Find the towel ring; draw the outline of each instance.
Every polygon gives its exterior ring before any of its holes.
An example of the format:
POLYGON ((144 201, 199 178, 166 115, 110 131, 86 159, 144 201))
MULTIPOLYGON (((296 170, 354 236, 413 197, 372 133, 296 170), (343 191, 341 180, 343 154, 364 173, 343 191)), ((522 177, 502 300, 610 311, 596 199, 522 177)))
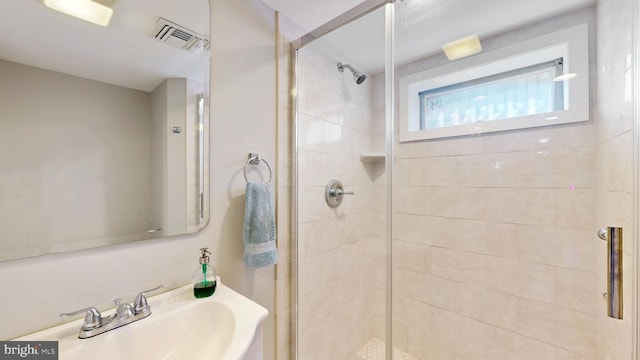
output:
POLYGON ((262 162, 266 165, 269 171, 269 178, 268 182, 270 183, 272 179, 272 170, 270 166, 266 160, 262 159, 259 153, 251 153, 249 154, 249 158, 247 161, 244 166, 244 177, 246 182, 248 183, 249 181, 247 175, 247 168, 249 164, 254 165, 259 165, 261 161, 262 162))

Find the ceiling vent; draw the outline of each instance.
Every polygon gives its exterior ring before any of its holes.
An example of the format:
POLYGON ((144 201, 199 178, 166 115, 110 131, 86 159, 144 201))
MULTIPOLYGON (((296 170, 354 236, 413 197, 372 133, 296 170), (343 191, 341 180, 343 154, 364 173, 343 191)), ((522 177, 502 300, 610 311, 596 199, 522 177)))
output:
POLYGON ((182 49, 190 52, 194 52, 200 49, 209 50, 209 40, 204 36, 177 24, 163 18, 159 18, 156 23, 155 27, 152 34, 158 41, 163 42, 174 47, 182 49))

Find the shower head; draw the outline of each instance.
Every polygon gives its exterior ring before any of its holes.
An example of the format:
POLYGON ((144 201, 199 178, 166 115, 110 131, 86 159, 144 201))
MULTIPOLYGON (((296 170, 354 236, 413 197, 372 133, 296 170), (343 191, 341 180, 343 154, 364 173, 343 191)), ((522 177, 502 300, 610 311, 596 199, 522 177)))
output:
POLYGON ((352 73, 354 77, 354 80, 358 85, 362 83, 366 80, 366 75, 353 67, 351 65, 345 64, 338 62, 337 67, 340 73, 344 72, 344 68, 348 68, 352 73))

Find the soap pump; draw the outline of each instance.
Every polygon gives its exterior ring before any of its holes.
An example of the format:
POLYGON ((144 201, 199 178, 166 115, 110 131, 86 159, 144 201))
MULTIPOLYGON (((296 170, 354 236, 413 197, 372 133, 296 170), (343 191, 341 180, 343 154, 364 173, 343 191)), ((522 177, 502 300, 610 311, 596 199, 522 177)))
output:
POLYGON ((212 254, 208 250, 208 248, 201 248, 200 250, 202 254, 198 261, 200 265, 193 274, 193 284, 194 296, 197 298, 202 298, 211 296, 215 292, 216 286, 216 271, 215 267, 209 264, 210 260, 208 254, 212 254))

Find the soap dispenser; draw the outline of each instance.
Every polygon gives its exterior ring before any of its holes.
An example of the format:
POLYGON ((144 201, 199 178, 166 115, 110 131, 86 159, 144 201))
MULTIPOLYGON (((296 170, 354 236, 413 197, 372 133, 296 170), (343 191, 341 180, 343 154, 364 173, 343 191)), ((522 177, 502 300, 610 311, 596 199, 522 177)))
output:
POLYGON ((216 270, 214 266, 210 265, 210 261, 208 248, 201 248, 200 250, 202 254, 198 261, 200 265, 193 274, 193 284, 194 296, 197 298, 202 298, 211 296, 215 292, 216 286, 216 270))

